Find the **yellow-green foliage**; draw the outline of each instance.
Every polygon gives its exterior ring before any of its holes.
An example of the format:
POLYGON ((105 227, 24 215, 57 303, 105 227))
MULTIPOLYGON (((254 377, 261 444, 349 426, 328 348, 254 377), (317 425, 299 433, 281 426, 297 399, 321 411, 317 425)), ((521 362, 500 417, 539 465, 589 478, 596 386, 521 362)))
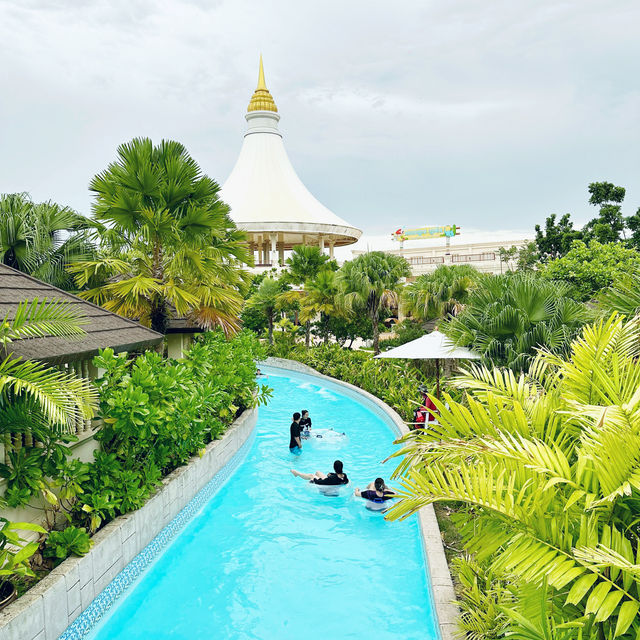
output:
POLYGON ((638 321, 626 322, 617 315, 585 328, 572 344, 569 359, 542 352, 534 361, 528 375, 517 376, 510 370, 473 368, 455 383, 467 392, 463 403, 448 396, 438 403, 441 423, 408 435, 397 455, 404 458, 396 473, 402 485, 402 497, 387 517, 402 518, 435 501, 465 503, 456 519, 467 551, 479 562, 489 565, 496 576, 511 576, 532 605, 524 615, 520 594, 509 613, 510 625, 505 637, 599 639, 640 637, 640 547, 638 542, 640 507, 640 333, 638 321), (539 590, 549 590, 543 598, 538 597, 539 590), (530 611, 538 611, 532 621, 530 611))

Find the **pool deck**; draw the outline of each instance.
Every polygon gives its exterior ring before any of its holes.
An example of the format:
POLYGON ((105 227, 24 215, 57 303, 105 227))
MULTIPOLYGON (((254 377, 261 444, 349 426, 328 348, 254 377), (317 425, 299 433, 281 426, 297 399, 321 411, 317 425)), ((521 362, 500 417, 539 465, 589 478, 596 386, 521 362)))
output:
MULTIPOLYGON (((456 640, 458 628, 457 623, 459 613, 451 576, 447 562, 441 535, 434 509, 431 504, 419 510, 418 516, 423 547, 427 560, 433 599, 438 619, 439 628, 442 640, 456 640)), ((262 364, 273 367, 308 374, 347 388, 356 393, 365 397, 378 407, 392 420, 399 432, 404 435, 410 431, 398 413, 377 397, 353 385, 320 373, 308 366, 297 361, 279 358, 269 357, 262 364)))

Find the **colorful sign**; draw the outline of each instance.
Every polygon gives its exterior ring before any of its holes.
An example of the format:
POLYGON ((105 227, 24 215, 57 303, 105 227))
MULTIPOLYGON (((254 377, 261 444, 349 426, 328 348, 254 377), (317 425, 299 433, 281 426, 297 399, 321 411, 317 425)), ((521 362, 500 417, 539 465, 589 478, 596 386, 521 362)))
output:
POLYGON ((455 225, 447 225, 443 226, 433 226, 409 229, 397 229, 392 235, 392 239, 399 241, 423 239, 429 239, 447 237, 452 237, 459 234, 459 228, 455 225))

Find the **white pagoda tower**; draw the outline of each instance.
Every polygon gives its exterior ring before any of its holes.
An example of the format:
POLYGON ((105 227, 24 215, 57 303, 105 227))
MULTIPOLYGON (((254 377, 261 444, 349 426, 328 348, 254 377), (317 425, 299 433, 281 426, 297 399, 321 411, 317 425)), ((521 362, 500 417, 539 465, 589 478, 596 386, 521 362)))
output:
POLYGON ((337 216, 317 200, 307 189, 297 175, 286 153, 278 127, 279 115, 274 101, 265 84, 262 57, 260 57, 258 85, 251 99, 245 116, 248 125, 239 157, 230 175, 221 190, 221 199, 231 206, 230 215, 238 227, 246 231, 257 267, 284 264, 284 252, 298 245, 317 245, 324 251, 326 246, 332 258, 334 247, 356 243, 362 232, 337 216))

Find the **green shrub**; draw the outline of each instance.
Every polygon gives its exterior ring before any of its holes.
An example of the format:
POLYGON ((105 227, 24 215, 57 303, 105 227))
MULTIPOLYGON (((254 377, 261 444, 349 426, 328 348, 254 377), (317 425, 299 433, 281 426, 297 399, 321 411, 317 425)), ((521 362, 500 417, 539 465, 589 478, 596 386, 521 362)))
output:
POLYGON ((62 561, 71 555, 82 556, 88 552, 93 544, 91 539, 85 528, 81 528, 71 525, 60 531, 51 531, 46 541, 43 555, 50 558, 54 558, 58 561, 62 561))
POLYGON ((393 330, 394 337, 380 341, 380 347, 381 351, 385 351, 391 348, 394 348, 423 336, 427 332, 422 322, 407 318, 395 326, 393 330))
POLYGON ((115 516, 140 508, 155 490, 162 477, 186 462, 213 440, 218 438, 243 410, 266 400, 269 394, 267 387, 257 387, 255 361, 264 355, 261 346, 253 334, 247 330, 228 341, 221 332, 211 332, 201 335, 181 360, 165 360, 157 352, 146 352, 130 361, 124 354, 115 355, 111 349, 104 350, 93 362, 106 372, 97 382, 100 389, 100 414, 105 424, 95 436, 101 446, 82 486, 83 492, 75 507, 75 516, 93 531, 115 516))

